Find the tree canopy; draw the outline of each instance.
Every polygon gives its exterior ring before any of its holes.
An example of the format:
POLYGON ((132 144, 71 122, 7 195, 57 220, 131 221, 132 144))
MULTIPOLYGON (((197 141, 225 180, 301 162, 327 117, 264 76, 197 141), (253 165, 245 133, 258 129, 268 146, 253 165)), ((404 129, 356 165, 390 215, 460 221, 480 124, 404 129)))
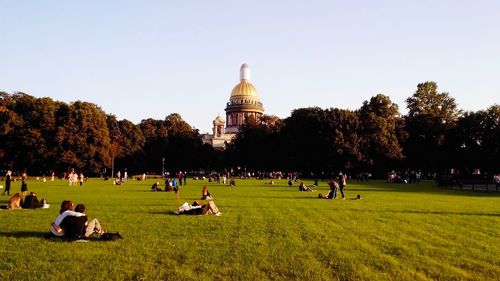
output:
POLYGON ((434 172, 455 168, 470 170, 479 168, 492 173, 500 166, 500 105, 495 105, 476 112, 462 112, 452 97, 447 92, 438 92, 437 82, 428 81, 417 85, 416 91, 406 99, 407 115, 400 115, 398 106, 387 96, 378 94, 363 102, 358 110, 312 107, 295 109, 284 119, 266 114, 258 120, 249 119, 224 151, 217 150, 202 142, 202 135, 182 118, 179 113, 170 113, 162 120, 144 119, 137 125, 126 119, 120 121, 113 114, 107 114, 97 105, 82 101, 67 103, 55 101, 48 97, 37 98, 21 92, 10 94, 0 91, 0 169, 28 170, 36 174, 46 174, 52 171, 60 172, 73 168, 88 173, 95 174, 106 171, 114 164, 117 169, 140 173, 144 172, 159 173, 163 168, 167 171, 221 170, 225 168, 236 167, 256 171, 298 171, 310 176, 341 171, 370 171, 381 174, 395 168, 408 168, 434 172))

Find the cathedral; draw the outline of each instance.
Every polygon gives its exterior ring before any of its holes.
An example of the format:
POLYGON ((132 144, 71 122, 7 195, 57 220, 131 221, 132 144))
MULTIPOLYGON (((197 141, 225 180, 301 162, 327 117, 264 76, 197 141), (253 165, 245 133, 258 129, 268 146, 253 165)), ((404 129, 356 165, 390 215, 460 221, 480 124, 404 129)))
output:
POLYGON ((236 134, 241 126, 245 124, 246 120, 251 118, 258 120, 263 114, 264 110, 259 98, 259 94, 257 90, 250 82, 250 69, 247 64, 243 64, 240 69, 240 81, 232 90, 229 101, 226 106, 225 110, 226 114, 226 119, 218 115, 213 122, 212 134, 206 134, 202 135, 204 143, 207 143, 218 149, 224 149, 226 144, 229 143, 236 134))

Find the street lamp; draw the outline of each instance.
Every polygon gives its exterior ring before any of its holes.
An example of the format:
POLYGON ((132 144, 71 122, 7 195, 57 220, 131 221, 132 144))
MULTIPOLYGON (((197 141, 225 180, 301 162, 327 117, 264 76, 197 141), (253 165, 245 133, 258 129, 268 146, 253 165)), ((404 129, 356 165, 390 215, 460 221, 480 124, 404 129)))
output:
POLYGON ((163 178, 165 174, 164 169, 165 159, 163 156, 162 161, 162 176, 163 178))

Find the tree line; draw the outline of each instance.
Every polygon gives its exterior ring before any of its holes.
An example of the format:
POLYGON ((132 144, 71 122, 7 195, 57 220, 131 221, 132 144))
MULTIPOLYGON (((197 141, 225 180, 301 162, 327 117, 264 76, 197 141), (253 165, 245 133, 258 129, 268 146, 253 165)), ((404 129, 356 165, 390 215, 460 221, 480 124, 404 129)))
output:
POLYGON ((478 169, 491 174, 500 166, 500 105, 495 105, 475 112, 459 110, 455 100, 448 93, 439 92, 435 81, 418 84, 415 94, 406 99, 407 115, 401 115, 398 106, 382 93, 367 99, 358 110, 313 107, 294 109, 289 117, 283 119, 267 115, 259 120, 248 120, 224 151, 216 150, 202 142, 200 133, 186 122, 176 113, 169 114, 164 120, 146 119, 137 124, 125 120, 119 120, 113 115, 107 114, 95 104, 80 101, 65 103, 46 98, 36 98, 24 93, 9 94, 0 91, 0 168, 19 170, 29 169, 31 173, 42 174, 52 171, 65 171, 72 168, 91 174, 105 172, 111 174, 110 168, 128 169, 129 173, 159 172, 164 168, 168 171, 208 171, 229 168, 257 171, 297 171, 306 174, 330 173, 339 171, 360 172, 369 172, 381 175, 390 170, 413 169, 428 172, 444 172, 452 168, 468 172, 478 169))

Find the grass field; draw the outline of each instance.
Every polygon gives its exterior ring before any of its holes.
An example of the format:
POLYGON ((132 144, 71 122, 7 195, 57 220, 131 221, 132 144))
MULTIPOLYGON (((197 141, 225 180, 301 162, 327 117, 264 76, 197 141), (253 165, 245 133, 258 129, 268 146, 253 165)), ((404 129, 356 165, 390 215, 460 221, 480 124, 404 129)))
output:
MULTIPOLYGON (((390 184, 380 181, 371 181, 367 183, 349 182, 346 191, 347 201, 317 199, 318 192, 327 192, 327 184, 322 182, 316 192, 309 193, 299 192, 297 186, 289 188, 284 181, 277 181, 274 186, 264 185, 265 181, 249 180, 237 180, 237 186, 232 188, 204 181, 188 180, 188 185, 181 188, 180 201, 176 201, 174 193, 168 192, 155 193, 148 191, 154 180, 128 182, 121 186, 113 186, 109 181, 90 179, 81 187, 68 187, 65 180, 43 183, 30 180, 28 184, 30 191, 36 191, 39 198, 46 197, 51 205, 49 209, 25 210, 0 210, 0 280, 460 280, 500 280, 500 195, 439 189, 430 182, 414 185, 390 184), (58 213, 60 204, 65 199, 86 204, 89 218, 97 217, 110 232, 120 232, 125 239, 113 242, 93 242, 83 243, 54 241, 45 238, 51 223, 58 213), (181 216, 172 214, 180 204, 200 199, 202 185, 208 185, 223 216, 181 216), (364 200, 350 200, 360 193, 364 200)), ((13 183, 11 191, 18 192, 21 183, 13 183)), ((2 196, 0 204, 7 205, 8 197, 2 196)))

